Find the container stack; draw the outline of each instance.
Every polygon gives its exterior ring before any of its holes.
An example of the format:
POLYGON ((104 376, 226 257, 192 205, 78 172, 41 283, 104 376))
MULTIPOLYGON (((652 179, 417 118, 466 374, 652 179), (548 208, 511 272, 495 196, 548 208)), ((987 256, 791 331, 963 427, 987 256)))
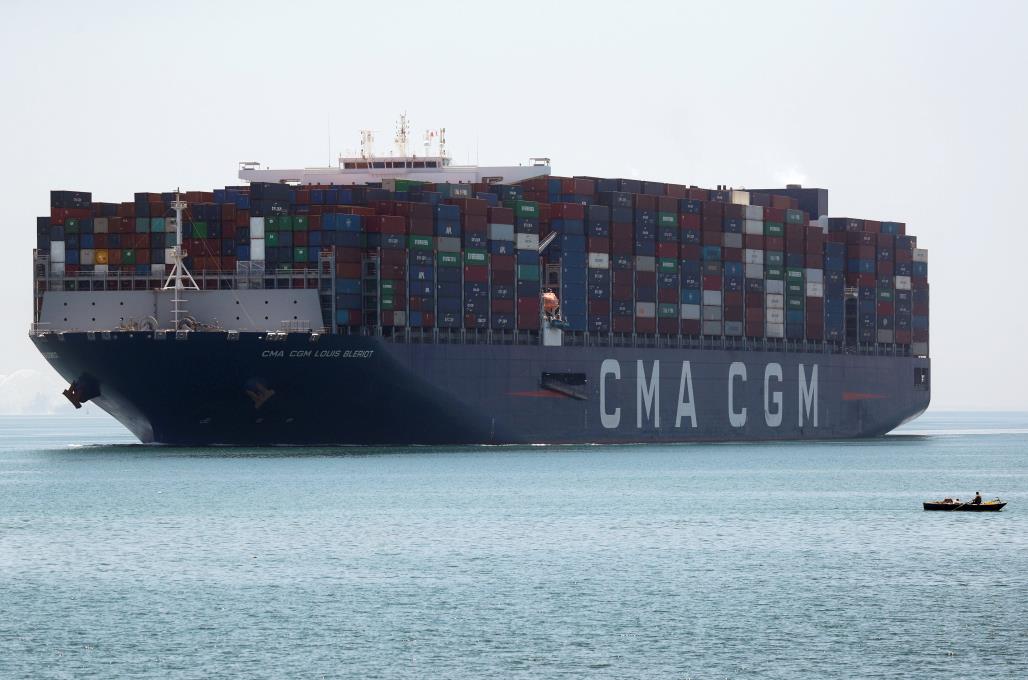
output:
MULTIPOLYGON (((541 289, 551 287, 558 296, 566 329, 577 332, 897 345, 925 355, 928 345, 927 255, 901 223, 807 215, 790 196, 619 179, 540 177, 515 185, 429 184, 400 179, 373 186, 293 186, 261 183, 182 195, 188 206, 181 225, 187 265, 204 287, 220 286, 219 273, 245 274, 277 287, 320 268, 321 260, 334 259, 334 324, 348 331, 364 326, 394 329, 539 330, 541 289), (556 238, 540 255, 540 236, 553 231, 556 238)), ((129 203, 101 203, 85 192, 53 191, 50 214, 37 220, 36 248, 49 256, 49 277, 65 277, 68 289, 89 285, 88 277, 142 288, 155 287, 168 272, 175 240, 174 194, 137 193, 129 203)))

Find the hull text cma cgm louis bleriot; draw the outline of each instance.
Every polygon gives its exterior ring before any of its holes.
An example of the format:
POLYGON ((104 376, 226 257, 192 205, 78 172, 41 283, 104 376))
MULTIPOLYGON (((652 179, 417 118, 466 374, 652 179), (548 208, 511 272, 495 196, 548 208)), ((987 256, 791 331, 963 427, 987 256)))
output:
POLYGON ((827 439, 878 436, 925 411, 929 401, 927 256, 902 223, 827 217, 827 190, 796 187, 760 190, 704 189, 654 181, 551 176, 548 158, 509 168, 451 165, 439 133, 426 134, 425 154, 408 153, 406 122, 400 122, 393 156, 375 156, 366 132, 361 151, 339 159, 338 167, 274 170, 243 163, 238 176, 248 184, 207 192, 139 193, 128 203, 102 203, 86 192, 52 191, 50 215, 38 219, 31 340, 69 384, 66 395, 76 407, 88 400, 114 416, 142 441, 186 445, 582 443, 827 439))

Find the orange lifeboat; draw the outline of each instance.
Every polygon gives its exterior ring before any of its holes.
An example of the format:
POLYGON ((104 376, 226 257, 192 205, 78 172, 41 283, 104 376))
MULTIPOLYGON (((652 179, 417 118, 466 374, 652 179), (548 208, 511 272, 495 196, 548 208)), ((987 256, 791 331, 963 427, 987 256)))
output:
POLYGON ((543 294, 542 298, 543 310, 547 316, 553 316, 558 308, 559 306, 559 301, 557 295, 551 291, 548 291, 543 294))

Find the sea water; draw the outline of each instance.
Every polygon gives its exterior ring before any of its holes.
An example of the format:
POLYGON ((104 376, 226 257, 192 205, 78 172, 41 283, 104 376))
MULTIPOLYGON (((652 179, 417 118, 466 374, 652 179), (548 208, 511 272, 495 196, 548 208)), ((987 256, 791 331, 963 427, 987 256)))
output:
POLYGON ((100 418, 0 418, 0 678, 374 678, 831 678, 1028 677, 1028 414, 929 414, 889 436, 871 441, 751 444, 380 449, 187 449, 139 445, 113 421, 100 418), (998 514, 923 512, 920 502, 945 496, 969 498, 978 490, 1011 503, 998 514))

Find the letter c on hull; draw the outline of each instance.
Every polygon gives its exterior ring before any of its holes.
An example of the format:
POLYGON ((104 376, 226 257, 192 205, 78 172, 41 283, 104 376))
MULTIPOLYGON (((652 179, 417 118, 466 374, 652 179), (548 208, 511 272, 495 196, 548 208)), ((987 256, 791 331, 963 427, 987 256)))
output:
POLYGON ((607 376, 612 376, 616 379, 620 379, 621 375, 619 361, 611 359, 606 359, 601 363, 600 374, 600 417, 602 426, 607 429, 615 429, 619 426, 620 422, 621 411, 620 407, 614 409, 613 413, 608 413, 606 409, 606 390, 605 388, 607 376))

